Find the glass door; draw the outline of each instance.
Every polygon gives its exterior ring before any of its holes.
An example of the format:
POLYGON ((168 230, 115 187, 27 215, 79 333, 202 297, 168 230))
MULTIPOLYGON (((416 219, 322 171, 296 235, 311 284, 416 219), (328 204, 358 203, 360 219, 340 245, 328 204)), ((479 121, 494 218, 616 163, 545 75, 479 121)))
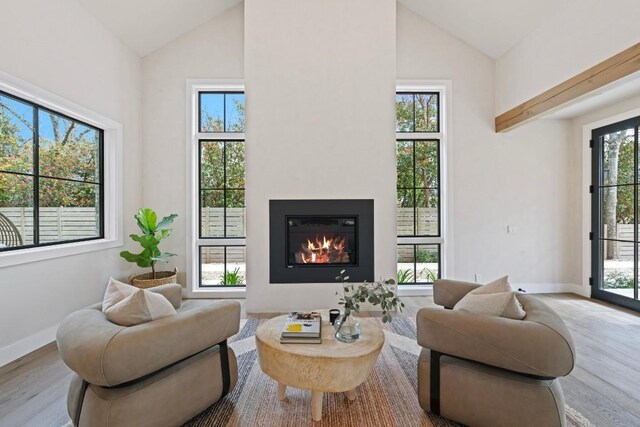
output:
POLYGON ((640 302, 638 298, 639 253, 640 237, 638 228, 639 202, 639 163, 638 134, 640 123, 640 116, 597 129, 592 131, 592 237, 592 297, 640 311, 640 302))

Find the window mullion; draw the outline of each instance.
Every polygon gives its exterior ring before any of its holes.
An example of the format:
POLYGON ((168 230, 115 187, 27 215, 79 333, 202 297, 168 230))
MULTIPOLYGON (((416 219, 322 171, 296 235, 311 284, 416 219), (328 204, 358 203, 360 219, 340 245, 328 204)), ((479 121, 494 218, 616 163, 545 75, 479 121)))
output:
POLYGON ((33 148, 33 244, 37 246, 40 242, 39 209, 39 173, 40 175, 39 166, 39 109, 36 107, 33 108, 33 137, 34 141, 33 148))
POLYGON ((444 136, 444 134, 440 132, 396 132, 396 140, 421 140, 426 141, 437 140, 441 140, 444 136))
MULTIPOLYGON (((223 164, 223 200, 223 236, 227 238, 227 185, 226 168, 227 170, 226 161, 226 147, 227 143, 225 140, 223 143, 223 160, 222 158, 223 164)), ((226 270, 226 265, 225 268, 226 270)))
POLYGON ((231 132, 227 133, 215 132, 198 132, 194 135, 196 140, 207 140, 212 141, 219 140, 217 141, 223 140, 232 141, 230 140, 237 141, 242 141, 246 138, 244 132, 231 132))
POLYGON ((409 237, 402 236, 397 237, 397 244, 442 244, 445 238, 436 236, 430 237, 415 237, 407 236, 409 237))

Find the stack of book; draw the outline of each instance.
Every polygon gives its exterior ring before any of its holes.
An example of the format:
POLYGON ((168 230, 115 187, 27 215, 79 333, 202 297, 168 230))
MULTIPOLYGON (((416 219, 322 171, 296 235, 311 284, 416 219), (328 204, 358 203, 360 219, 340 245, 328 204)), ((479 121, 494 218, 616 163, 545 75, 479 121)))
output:
POLYGON ((280 343, 287 344, 320 344, 322 341, 321 337, 322 327, 322 319, 320 313, 314 312, 291 312, 288 316, 284 324, 280 340, 280 343))

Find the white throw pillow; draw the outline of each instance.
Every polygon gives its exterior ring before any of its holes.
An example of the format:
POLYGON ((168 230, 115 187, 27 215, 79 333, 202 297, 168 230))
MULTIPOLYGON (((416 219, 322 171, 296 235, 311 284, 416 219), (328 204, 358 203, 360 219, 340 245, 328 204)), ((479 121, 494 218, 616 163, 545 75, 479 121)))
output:
POLYGON ((477 288, 470 292, 474 294, 486 294, 502 292, 511 292, 512 290, 508 280, 508 276, 504 276, 491 282, 483 285, 477 288))
POLYGON ((456 310, 485 315, 502 317, 520 320, 527 316, 522 306, 516 297, 516 293, 512 291, 507 275, 495 281, 482 286, 470 292, 466 295, 452 308, 456 310))
POLYGON ((151 292, 117 281, 111 277, 104 296, 102 310, 105 314, 108 320, 122 326, 132 326, 144 323, 171 315, 176 314, 176 311, 169 301, 161 294, 151 292))

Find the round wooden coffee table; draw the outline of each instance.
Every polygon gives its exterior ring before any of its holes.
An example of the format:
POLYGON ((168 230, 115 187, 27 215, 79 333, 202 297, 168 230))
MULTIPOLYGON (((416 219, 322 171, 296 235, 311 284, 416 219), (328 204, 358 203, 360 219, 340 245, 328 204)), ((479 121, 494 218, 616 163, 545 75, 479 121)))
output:
POLYGON ((312 419, 319 422, 322 417, 323 392, 346 392, 348 400, 355 400, 355 388, 364 382, 372 369, 384 343, 384 335, 381 329, 365 319, 360 319, 361 337, 356 343, 343 343, 335 339, 333 326, 328 322, 328 310, 319 310, 323 318, 321 344, 279 344, 280 337, 286 316, 276 317, 260 325, 255 335, 258 358, 262 371, 278 383, 278 399, 284 400, 287 386, 302 389, 311 390, 312 400, 312 419))

